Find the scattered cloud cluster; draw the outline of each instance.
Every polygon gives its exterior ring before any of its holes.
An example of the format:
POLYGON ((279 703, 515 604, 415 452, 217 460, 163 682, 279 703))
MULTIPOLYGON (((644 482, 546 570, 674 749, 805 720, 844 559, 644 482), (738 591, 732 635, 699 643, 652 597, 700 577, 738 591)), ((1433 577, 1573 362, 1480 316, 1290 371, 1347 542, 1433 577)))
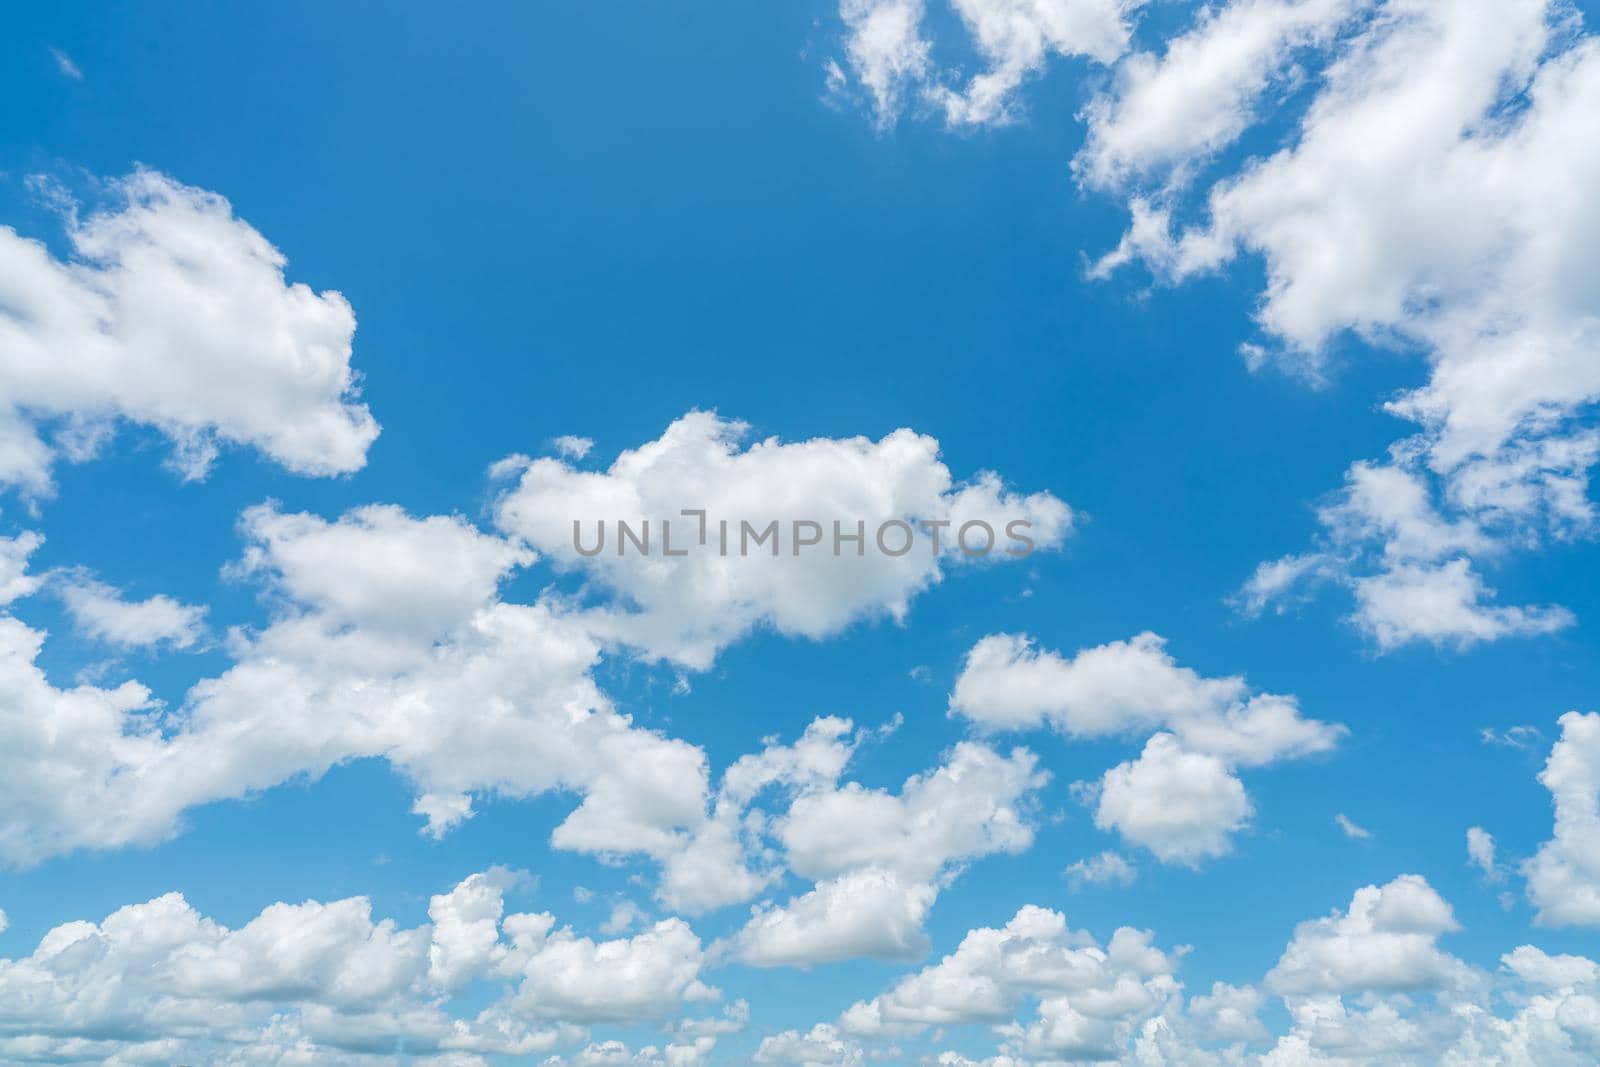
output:
MULTIPOLYGON (((411 929, 374 916, 367 898, 273 904, 236 930, 208 918, 175 893, 119 909, 98 922, 76 921, 48 930, 28 956, 0 961, 0 1055, 9 1060, 258 1063, 358 1061, 402 1045, 408 1053, 436 1063, 481 1063, 486 1055, 530 1056, 576 1040, 590 1024, 654 1022, 719 994, 700 979, 706 958, 700 941, 680 919, 666 920, 630 938, 596 942, 559 927, 550 913, 504 913, 504 896, 519 878, 499 868, 473 875, 429 902, 429 922, 411 929), (450 1010, 475 981, 499 990, 484 1007, 461 1015, 450 1010)), ((716 1039, 708 1033, 666 1046, 673 1063, 699 1063, 716 1039)))
POLYGON ((1263 338, 1244 347, 1253 366, 1271 362, 1314 381, 1335 372, 1329 353, 1343 336, 1424 358, 1426 380, 1385 400, 1384 410, 1412 426, 1382 457, 1359 460, 1325 508, 1312 549, 1263 562, 1237 595, 1246 613, 1287 606, 1319 584, 1341 585, 1353 597, 1352 623, 1384 651, 1419 642, 1452 647, 1564 629, 1573 615, 1560 605, 1501 603, 1486 574, 1511 552, 1594 534, 1597 520, 1587 486, 1600 449, 1595 423, 1600 292, 1588 263, 1600 217, 1586 191, 1600 179, 1592 153, 1582 151, 1600 95, 1600 47, 1564 0, 1240 0, 1196 7, 1188 26, 1148 44, 1131 44, 1132 3, 954 1, 958 20, 989 67, 960 90, 944 84, 920 4, 843 4, 847 68, 833 67, 831 81, 869 87, 880 124, 893 123, 913 90, 954 125, 993 124, 1012 118, 1017 87, 1053 55, 1079 53, 1111 66, 1110 79, 1080 111, 1087 135, 1073 167, 1082 188, 1125 199, 1132 220, 1120 244, 1092 268, 1098 278, 1137 262, 1173 284, 1258 258, 1267 276, 1256 319, 1263 338))
POLYGON ((1586 484, 1600 450, 1592 419, 1600 385, 1592 355, 1600 335, 1592 273, 1581 266, 1600 218, 1577 192, 1597 179, 1591 156, 1575 149, 1600 96, 1600 53, 1565 4, 1546 0, 1290 4, 1235 0, 1168 44, 1162 55, 1134 60, 1115 90, 1097 102, 1080 174, 1128 196, 1134 222, 1119 248, 1099 264, 1100 274, 1136 259, 1172 281, 1222 269, 1247 253, 1263 259, 1268 280, 1257 320, 1268 343, 1246 352, 1313 377, 1325 375, 1330 343, 1347 332, 1376 345, 1420 352, 1428 362, 1427 382, 1388 400, 1385 410, 1417 427, 1381 460, 1353 464, 1344 491, 1320 513, 1323 535, 1314 550, 1261 565, 1241 597, 1254 610, 1316 580, 1346 585, 1356 598, 1353 620, 1382 650, 1417 641, 1453 646, 1560 629, 1573 621, 1562 607, 1498 604, 1483 569, 1512 549, 1593 533, 1595 517, 1586 484), (1289 76, 1310 80, 1313 94, 1282 149, 1232 170, 1206 171, 1214 155, 1261 119, 1253 105, 1274 84, 1289 76), (1180 96, 1210 117, 1196 125, 1154 123, 1150 104, 1180 96), (1190 185, 1210 182, 1198 209, 1190 209, 1190 185), (1317 66, 1290 64, 1309 49, 1317 66))
POLYGON ((1439 945, 1459 928, 1450 905, 1419 875, 1357 889, 1348 906, 1300 925, 1259 985, 1213 984, 1207 991, 1188 995, 1178 975, 1184 952, 1156 949, 1150 932, 1121 928, 1103 945, 1088 933, 1073 932, 1059 913, 1033 906, 1023 907, 1005 927, 970 930, 955 952, 807 1031, 787 1031, 764 1040, 757 1062, 844 1065, 893 1056, 896 1043, 927 1036, 946 1042, 959 1026, 984 1026, 1000 1040, 994 1056, 979 1061, 951 1051, 926 1062, 1004 1067, 1080 1062, 1119 1062, 1151 1067, 1326 1067, 1425 1063, 1467 1067, 1491 1063, 1571 1066, 1590 1062, 1599 1046, 1600 963, 1524 945, 1502 955, 1494 973, 1472 967, 1439 945), (1262 1016, 1272 997, 1280 1000, 1287 1026, 1270 1027, 1262 1016))
POLYGON ((1097 783, 1081 783, 1080 794, 1095 804, 1095 824, 1149 850, 1162 862, 1193 865, 1231 851, 1231 836, 1247 824, 1254 808, 1235 770, 1331 751, 1345 729, 1302 716, 1294 697, 1252 692, 1242 677, 1207 678, 1175 662, 1158 635, 1149 633, 1083 650, 1071 658, 1040 648, 1027 636, 1002 634, 982 638, 969 652, 950 698, 950 712, 990 731, 1050 728, 1077 739, 1150 734, 1138 758, 1109 769, 1097 783))

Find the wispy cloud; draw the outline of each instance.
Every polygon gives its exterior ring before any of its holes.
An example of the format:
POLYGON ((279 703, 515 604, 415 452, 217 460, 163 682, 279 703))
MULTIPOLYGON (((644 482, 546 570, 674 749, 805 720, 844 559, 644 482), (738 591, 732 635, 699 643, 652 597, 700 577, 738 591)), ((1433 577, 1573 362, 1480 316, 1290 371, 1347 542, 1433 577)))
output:
POLYGON ((61 73, 72 80, 82 81, 84 77, 82 70, 69 55, 58 48, 51 47, 50 51, 61 73))
POLYGON ((1334 821, 1346 836, 1355 840, 1366 840, 1372 837, 1371 832, 1353 821, 1342 813, 1337 813, 1334 821))

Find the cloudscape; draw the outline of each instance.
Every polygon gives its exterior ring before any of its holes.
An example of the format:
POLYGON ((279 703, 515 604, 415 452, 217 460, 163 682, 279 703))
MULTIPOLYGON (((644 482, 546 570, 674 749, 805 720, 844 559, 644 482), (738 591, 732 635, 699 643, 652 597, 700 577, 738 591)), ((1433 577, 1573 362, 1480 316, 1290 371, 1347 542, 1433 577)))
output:
POLYGON ((1600 1061, 1600 529, 1600 8, 1588 0, 831 0, 785 4, 604 2, 585 5, 42 5, 8 12, 0 73, 11 106, 0 129, 0 1064, 951 1067, 1591 1067, 1600 1061))

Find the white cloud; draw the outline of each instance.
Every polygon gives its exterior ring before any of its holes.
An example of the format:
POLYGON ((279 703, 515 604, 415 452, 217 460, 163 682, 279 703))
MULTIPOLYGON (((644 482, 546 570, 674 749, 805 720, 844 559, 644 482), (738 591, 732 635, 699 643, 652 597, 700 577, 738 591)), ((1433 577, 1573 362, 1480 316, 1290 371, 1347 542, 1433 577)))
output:
POLYGON ((59 71, 65 76, 75 81, 82 81, 84 76, 82 71, 73 59, 61 49, 52 47, 50 51, 59 71))
POLYGON ((982 638, 969 652, 950 699, 950 711, 990 729, 1024 729, 1047 725, 1071 737, 1089 738, 1165 729, 1179 736, 1188 748, 1249 766, 1331 750, 1344 728, 1301 717, 1295 698, 1268 693, 1252 694, 1242 676, 1207 678, 1175 662, 1161 637, 1145 632, 1128 641, 1118 641, 1080 651, 1071 660, 1052 650, 1039 650, 1027 636, 1002 634, 982 638))
MULTIPOLYGON (((100 922, 68 922, 46 933, 29 957, 0 961, 0 1054, 67 1062, 103 1061, 155 1046, 161 1059, 245 1063, 278 1062, 281 1050, 298 1049, 297 1062, 336 1062, 391 1052, 401 1041, 409 1055, 451 1057, 530 1056, 572 1039, 575 1025, 603 1022, 629 1025, 667 1017, 692 1002, 717 995, 698 978, 705 959, 698 940, 681 920, 668 920, 631 938, 596 942, 556 925, 550 914, 504 914, 503 895, 520 877, 499 868, 472 876, 429 902, 431 924, 409 929, 373 918, 367 898, 271 905, 237 930, 202 916, 177 893, 120 909, 100 922), (488 983, 489 1002, 458 994, 475 981, 488 983)), ((632 1062, 699 1063, 727 1026, 719 1025, 632 1062)))
POLYGON ((600 932, 612 936, 621 934, 648 921, 648 916, 640 906, 632 900, 622 899, 613 904, 610 914, 600 927, 600 932))
MULTIPOLYGON (((1352 466, 1349 497, 1378 472, 1411 483, 1438 531, 1470 535, 1453 545, 1408 540, 1408 531, 1374 523, 1353 536, 1348 508, 1324 512, 1326 544, 1316 553, 1264 565, 1241 596, 1254 609, 1301 577, 1333 578, 1357 591, 1357 623, 1387 649, 1413 640, 1460 644, 1556 630, 1571 621, 1559 608, 1496 605, 1478 566, 1501 552, 1593 531, 1595 515, 1585 489, 1600 446, 1586 419, 1600 393, 1600 375, 1591 356, 1600 333, 1594 275, 1584 267, 1600 226, 1600 213, 1574 193, 1600 181, 1592 155, 1577 148, 1600 97, 1600 49, 1563 4, 1541 0, 1388 0, 1347 37, 1324 32, 1340 20, 1339 5, 1300 4, 1293 14, 1321 30, 1299 40, 1323 44, 1311 102, 1287 146, 1219 178, 1208 191, 1203 222, 1174 228, 1180 205, 1163 191, 1134 192, 1132 225, 1120 248, 1100 264, 1101 273, 1136 257, 1173 279, 1221 268, 1244 253, 1262 256, 1268 276, 1258 321, 1290 366, 1314 376, 1322 374, 1330 340, 1350 330, 1369 342, 1424 352, 1429 362, 1428 382, 1388 402, 1387 411, 1418 425, 1418 433, 1394 446, 1387 464, 1352 466)), ((1261 0, 1235 0, 1168 55, 1216 49, 1190 71, 1180 61, 1160 71, 1167 95, 1206 97, 1220 72, 1226 95, 1282 63, 1293 35, 1267 33, 1242 52, 1223 27, 1264 29, 1288 8, 1261 0)), ((1167 136, 1158 127, 1125 162, 1111 146, 1082 164, 1093 173, 1119 174, 1150 149, 1172 166, 1192 162, 1238 132, 1246 112, 1230 105, 1213 135, 1167 136)), ((1102 100, 1102 115, 1139 108, 1138 91, 1158 75, 1141 60, 1124 84, 1131 97, 1102 100)))
POLYGON ((1202 8, 1196 26, 1167 42, 1162 56, 1137 51, 1117 65, 1115 89, 1096 97, 1085 111, 1089 126, 1086 144, 1073 164, 1078 174, 1091 184, 1108 187, 1159 174, 1172 166, 1204 159, 1232 143, 1257 118, 1256 103, 1285 72, 1295 50, 1326 43, 1341 25, 1367 4, 1367 0, 1238 0, 1221 6, 1202 8))
POLYGON ((285 257, 217 196, 142 169, 108 187, 115 206, 81 220, 69 208, 67 234, 74 258, 59 261, 41 244, 0 226, 0 289, 7 293, 0 317, 0 437, 0 483, 37 497, 51 491, 51 466, 62 453, 77 460, 91 454, 119 419, 153 427, 174 445, 173 464, 188 478, 202 477, 221 444, 250 445, 297 474, 330 475, 359 469, 379 428, 358 396, 350 359, 355 317, 343 296, 284 281, 285 257))
POLYGON ((43 543, 43 537, 34 531, 25 531, 10 537, 0 537, 0 608, 8 605, 14 601, 30 595, 39 587, 41 579, 26 572, 30 555, 43 543))
POLYGON ((1555 809, 1554 833, 1520 869, 1527 880, 1528 899, 1536 906, 1538 923, 1560 926, 1600 926, 1600 714, 1569 712, 1561 717, 1562 736, 1555 744, 1538 780, 1550 791, 1555 809))
POLYGON ((1101 63, 1111 63, 1126 50, 1130 31, 1127 17, 1143 0, 952 0, 978 53, 986 60, 987 69, 970 79, 964 90, 940 86, 929 91, 952 126, 1003 123, 1012 117, 1012 94, 1027 78, 1039 72, 1052 56, 1084 56, 1101 63))
POLYGON ((1216 756, 1186 751, 1179 740, 1167 733, 1151 736, 1139 758, 1108 770, 1099 784, 1095 821, 1099 828, 1118 831, 1126 841, 1145 847, 1162 862, 1197 867, 1202 860, 1227 854, 1231 849, 1230 835, 1244 827, 1254 810, 1242 784, 1216 756))
POLYGON ((586 437, 574 435, 559 435, 552 440, 552 444, 558 454, 576 460, 580 460, 586 457, 592 450, 594 446, 593 440, 586 437))
POLYGON ((898 794, 849 783, 839 788, 831 777, 820 777, 796 794, 785 814, 773 822, 773 833, 792 872, 816 881, 816 888, 781 905, 762 904, 732 942, 741 959, 758 966, 803 965, 861 956, 901 959, 922 955, 928 946, 922 926, 942 885, 957 873, 958 865, 993 853, 1019 853, 1033 842, 1028 818, 1033 795, 1049 778, 1036 770, 1036 756, 1019 748, 1006 757, 981 744, 958 743, 939 769, 907 779, 898 794))
POLYGON ((1479 870, 1486 880, 1493 883, 1504 881, 1505 874, 1496 864, 1496 845, 1492 836, 1480 827, 1470 827, 1466 833, 1466 845, 1470 864, 1479 870))
MULTIPOLYGON (((923 0, 840 0, 840 15, 846 27, 846 60, 851 72, 872 97, 880 128, 891 125, 898 116, 908 87, 919 84, 931 71, 930 44, 921 35, 921 23, 924 11, 923 0)), ((844 71, 835 64, 830 69, 830 81, 836 89, 845 81, 844 71)))
MULTIPOLYGON (((846 67, 871 97, 880 129, 897 121, 908 95, 915 95, 935 107, 950 126, 1001 124, 1013 119, 1014 94, 1024 81, 1038 74, 1052 57, 1084 56, 1100 63, 1110 63, 1126 50, 1130 33, 1129 16, 1142 0, 951 0, 962 27, 985 69, 964 81, 960 70, 940 68, 932 56, 933 42, 925 36, 923 0, 840 0, 840 16, 845 28, 846 67)), ((848 81, 846 70, 831 60, 827 67, 830 88, 839 93, 848 81)))
POLYGON ((1241 592, 1238 601, 1247 614, 1258 614, 1265 606, 1293 595, 1299 587, 1330 580, 1350 587, 1358 605, 1351 621, 1385 651, 1416 641, 1459 647, 1509 636, 1555 632, 1573 624, 1573 615, 1559 606, 1523 607, 1493 605, 1493 594, 1472 563, 1471 556, 1494 556, 1501 551, 1480 521, 1464 515, 1447 521, 1431 498, 1423 475, 1396 465, 1355 464, 1349 470, 1344 491, 1318 514, 1325 533, 1320 551, 1261 564, 1241 592))
POLYGON ((1007 1023, 1028 997, 1038 998, 1037 1016, 1031 1024, 1001 1027, 1027 1055, 1051 1061, 1115 1059, 1142 1021, 1159 1013, 1179 987, 1172 976, 1173 958, 1152 946, 1150 933, 1121 927, 1103 948, 1091 935, 1070 930, 1060 913, 1026 905, 1003 929, 980 928, 969 931, 955 952, 931 966, 899 980, 888 991, 869 1001, 858 1002, 842 1015, 840 1026, 861 1038, 917 1033, 932 1027, 1007 1023))
POLYGON ((1369 840, 1372 836, 1371 832, 1353 821, 1343 813, 1336 813, 1334 821, 1345 836, 1354 840, 1369 840))
POLYGON ((156 595, 140 601, 128 600, 115 588, 81 574, 74 574, 57 583, 56 587, 78 631, 86 636, 123 649, 144 648, 164 644, 176 649, 191 649, 206 637, 205 617, 207 608, 182 603, 166 595, 156 595))
MULTIPOLYGON (((912 599, 968 559, 954 545, 959 531, 966 523, 987 522, 995 533, 995 550, 983 559, 1005 561, 1007 551, 1025 551, 1005 533, 1012 521, 1030 522, 1032 542, 1040 549, 1058 546, 1071 528, 1072 511, 1049 493, 1016 494, 989 472, 959 486, 939 458, 938 442, 905 429, 874 442, 864 437, 782 443, 773 438, 740 447, 746 426, 698 411, 673 422, 659 439, 623 453, 604 471, 580 471, 553 457, 532 460, 496 505, 497 524, 541 552, 557 567, 583 573, 612 599, 585 615, 585 625, 613 640, 698 670, 708 667, 719 650, 760 626, 811 639, 828 636, 865 617, 905 618, 912 599), (930 535, 922 531, 902 556, 905 533, 885 522, 948 522, 936 555, 930 535), (618 521, 626 521, 635 533, 648 521, 651 551, 619 553, 618 521), (602 520, 608 532, 604 550, 589 558, 575 551, 574 522, 580 523, 584 548, 595 544, 602 520), (776 522, 777 537, 763 545, 744 538, 743 521, 757 534, 776 522), (685 509, 705 510, 705 544, 700 543, 700 519, 682 514, 685 509), (810 549, 796 543, 812 533, 823 541, 810 549), (862 531, 866 541, 853 543, 833 538, 862 531), (670 535, 672 552, 688 556, 668 558, 663 539, 670 535), (797 532, 795 522, 815 522, 797 532)), ((984 541, 981 527, 969 528, 968 545, 976 550, 984 541)))
POLYGON ((1073 889, 1077 890, 1086 885, 1094 886, 1131 885, 1138 875, 1134 864, 1118 853, 1108 850, 1091 857, 1071 863, 1064 872, 1073 889))
POLYGON ((414 519, 393 508, 360 509, 338 522, 262 508, 247 513, 244 528, 252 543, 240 571, 265 582, 282 600, 276 620, 260 633, 234 635, 232 668, 193 687, 177 711, 163 710, 140 684, 56 690, 35 664, 43 634, 0 616, 0 684, 10 696, 1 711, 0 850, 13 862, 30 862, 64 850, 153 842, 172 832, 181 813, 196 804, 240 796, 356 758, 385 757, 412 783, 434 833, 471 814, 473 795, 529 796, 557 788, 575 790, 582 802, 556 833, 557 846, 601 852, 670 852, 687 829, 703 822, 708 790, 704 755, 697 748, 635 727, 615 709, 589 676, 601 650, 583 627, 547 604, 517 605, 497 600, 497 581, 529 557, 525 551, 451 518, 414 519))
POLYGON ((1270 989, 1283 994, 1338 994, 1365 991, 1400 991, 1442 987, 1464 980, 1466 965, 1437 947, 1438 936, 1459 929, 1450 906, 1418 875, 1402 875, 1381 888, 1370 885, 1356 891, 1347 910, 1300 924, 1279 961, 1265 979, 1270 989))
POLYGON ((1559 606, 1521 607, 1486 604, 1491 593, 1464 557, 1435 566, 1400 565, 1380 574, 1356 579, 1353 584, 1358 608, 1355 618, 1359 626, 1371 635, 1381 651, 1419 640, 1464 647, 1505 637, 1553 633, 1571 626, 1575 620, 1571 612, 1559 606))
POLYGON ((814 889, 780 906, 758 907, 735 941, 739 960, 756 967, 803 966, 854 958, 913 959, 927 952, 928 940, 922 928, 938 891, 927 883, 908 883, 892 872, 873 868, 856 871, 818 883, 814 889))
POLYGON ((860 1046, 841 1033, 831 1024, 819 1023, 803 1034, 792 1030, 764 1038, 754 1057, 754 1062, 765 1064, 788 1064, 803 1067, 855 1067, 865 1062, 865 1054, 860 1046))
POLYGON ((1097 785, 1080 784, 1080 793, 1097 803, 1095 824, 1149 850, 1164 862, 1192 865, 1230 851, 1229 835, 1244 827, 1254 809, 1234 769, 1327 751, 1337 743, 1345 728, 1302 717, 1294 697, 1252 692, 1242 676, 1207 678, 1175 662, 1159 636, 1149 633, 1081 651, 1070 659, 1052 650, 1041 650, 1026 636, 1002 634, 982 638, 969 652, 950 698, 950 711, 989 729, 1023 729, 1047 725, 1075 739, 1154 732, 1137 759, 1111 768, 1097 785))
POLYGON ((170 1041, 200 1059, 246 1047, 265 1035, 275 1013, 315 1050, 366 1051, 364 1034, 377 1031, 399 1036, 417 1053, 472 1047, 524 1054, 547 1046, 554 1038, 505 1015, 485 1013, 475 1020, 456 1020, 439 1009, 427 986, 431 932, 427 926, 405 930, 389 920, 373 921, 370 903, 360 896, 329 903, 273 904, 238 930, 205 918, 176 893, 119 909, 99 923, 72 921, 46 932, 30 956, 0 962, 0 1035, 13 1042, 31 1039, 40 1058, 74 1061, 97 1059, 100 1046, 170 1041))
POLYGON ((1437 947, 1438 937, 1457 929, 1450 907, 1417 875, 1357 890, 1348 909, 1300 925, 1263 985, 1282 997, 1282 1012, 1263 1018, 1264 989, 1218 982, 1185 1002, 1174 971, 1179 955, 1155 949, 1150 933, 1120 928, 1104 948, 1089 934, 1071 931, 1058 913, 1026 906, 1003 929, 974 928, 944 960, 900 979, 879 996, 853 1004, 834 1024, 824 1022, 807 1034, 792 1030, 772 1039, 768 1062, 860 1063, 870 1059, 907 1060, 898 1043, 927 1035, 951 1041, 962 1027, 984 1026, 1000 1039, 994 1056, 977 1058, 949 1051, 928 1060, 950 1067, 1000 1067, 1110 1061, 1153 1067, 1354 1067, 1429 1063, 1449 1067, 1480 1067, 1485 1064, 1587 1067, 1600 1045, 1600 964, 1575 955, 1553 955, 1526 944, 1502 955, 1497 975, 1476 970, 1437 947))

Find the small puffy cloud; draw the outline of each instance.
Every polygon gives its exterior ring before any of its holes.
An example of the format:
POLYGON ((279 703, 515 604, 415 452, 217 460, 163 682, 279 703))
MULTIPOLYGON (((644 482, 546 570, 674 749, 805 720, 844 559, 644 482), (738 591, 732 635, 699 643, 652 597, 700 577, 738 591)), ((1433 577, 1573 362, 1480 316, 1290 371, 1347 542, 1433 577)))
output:
POLYGON ((1076 861, 1067 867, 1064 873, 1073 889, 1078 890, 1085 886, 1130 886, 1138 876, 1135 866, 1121 854, 1108 850, 1091 857, 1076 861))
POLYGON ((1244 827, 1254 810, 1242 784, 1229 770, 1226 764, 1215 756, 1185 751, 1180 742, 1170 734, 1158 733, 1147 742, 1139 758, 1108 770, 1099 784, 1095 823, 1099 828, 1118 831, 1125 840, 1144 847, 1163 862, 1197 867, 1202 860, 1227 854, 1231 849, 1230 835, 1244 827))
POLYGON ((78 631, 88 637, 125 650, 163 645, 180 650, 191 649, 206 637, 205 617, 207 608, 182 603, 166 595, 157 595, 138 601, 129 600, 116 588, 82 575, 74 575, 57 584, 57 590, 78 631))
POLYGON ((506 921, 517 944, 510 953, 521 982, 504 1004, 510 1015, 582 1023, 627 1023, 662 1018, 688 1002, 715 998, 716 992, 699 980, 705 957, 699 940, 681 919, 666 919, 630 938, 599 943, 564 930, 546 934, 506 921), (530 951, 528 941, 537 943, 530 951))
POLYGON ((1072 510, 1048 493, 1019 494, 990 472, 958 485, 940 459, 938 441, 902 428, 875 442, 863 437, 782 442, 774 438, 743 445, 747 426, 699 411, 674 422, 659 439, 624 452, 604 471, 586 471, 552 457, 530 460, 495 506, 496 523, 561 568, 584 574, 610 601, 585 614, 586 626, 611 640, 694 669, 707 669, 720 649, 762 626, 793 636, 825 638, 866 617, 904 619, 914 597, 972 559, 957 543, 966 528, 966 546, 975 553, 993 541, 983 560, 1001 562, 1028 551, 1019 535, 1041 550, 1059 545, 1072 527, 1072 510), (623 541, 619 522, 651 550, 623 541))
POLYGON ((1462 647, 1512 636, 1548 634, 1570 627, 1576 621, 1570 610, 1557 606, 1524 607, 1487 604, 1488 590, 1467 559, 1459 558, 1436 565, 1401 564, 1376 575, 1356 579, 1353 584, 1358 609, 1354 621, 1371 635, 1380 650, 1389 650, 1414 641, 1462 647))
POLYGON ((776 837, 782 842, 790 868, 801 875, 821 879, 864 867, 892 870, 913 882, 932 881, 952 862, 998 852, 1020 852, 1033 842, 1028 816, 1030 799, 1049 779, 1037 769, 1037 756, 1021 748, 1005 756, 981 744, 963 742, 954 747, 944 764, 932 772, 907 778, 898 795, 853 784, 809 790, 797 796, 777 826, 776 837))
POLYGON ((249 445, 297 474, 331 475, 360 469, 379 427, 358 397, 357 378, 350 364, 355 317, 344 297, 285 282, 283 254, 234 213, 225 198, 141 169, 107 187, 112 206, 79 219, 75 206, 67 215, 68 260, 56 259, 44 245, 0 226, 0 284, 7 293, 0 329, 0 483, 37 497, 51 492, 51 467, 60 456, 87 458, 120 420, 152 427, 173 443, 173 465, 187 478, 202 477, 222 445, 249 445), (56 422, 65 430, 48 441, 40 431, 56 422))
POLYGON ((1280 959, 1265 979, 1269 989, 1282 994, 1345 994, 1366 991, 1388 992, 1439 988, 1461 982, 1468 971, 1465 964, 1437 947, 1438 936, 1458 929, 1451 907, 1418 875, 1402 875, 1383 887, 1367 886, 1356 891, 1347 910, 1300 924, 1280 959))
POLYGON ((1490 882, 1501 882, 1505 879, 1504 871, 1499 868, 1496 862, 1496 846, 1493 836, 1480 827, 1470 827, 1466 833, 1466 846, 1470 865, 1478 869, 1485 879, 1490 882))
POLYGON ((552 445, 558 454, 571 459, 580 460, 584 458, 592 451, 594 444, 593 440, 589 438, 575 435, 560 435, 552 440, 552 445))
POLYGON ((969 652, 950 698, 950 711, 991 730, 1027 729, 1047 725, 1070 737, 1105 737, 1164 729, 1178 736, 1188 748, 1249 766, 1331 750, 1344 728, 1302 717, 1294 697, 1252 692, 1242 676, 1207 678, 1175 662, 1160 636, 1145 632, 1131 639, 1085 649, 1070 659, 1052 650, 1041 650, 1026 635, 996 634, 981 639, 969 652))
POLYGON ((14 601, 30 595, 36 591, 41 583, 41 578, 27 574, 28 561, 33 552, 43 543, 43 536, 31 530, 9 537, 0 537, 0 608, 8 605, 14 601))

